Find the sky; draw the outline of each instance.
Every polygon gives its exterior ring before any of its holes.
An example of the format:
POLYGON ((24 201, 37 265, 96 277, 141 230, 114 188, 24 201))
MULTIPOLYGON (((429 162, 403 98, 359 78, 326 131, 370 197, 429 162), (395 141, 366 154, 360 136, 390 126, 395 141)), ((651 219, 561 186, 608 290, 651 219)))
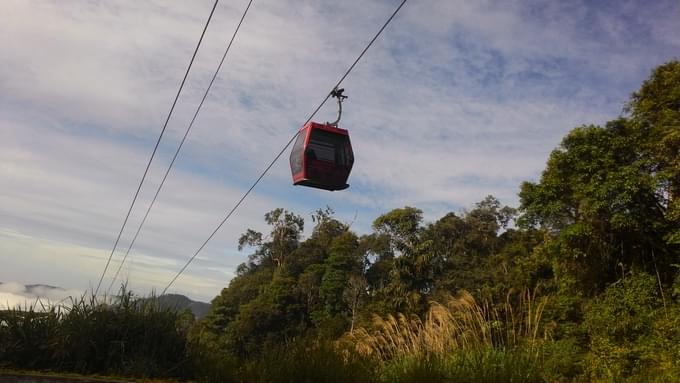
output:
MULTIPOLYGON (((347 96, 340 126, 349 130, 356 158, 347 191, 331 192, 292 186, 287 151, 169 291, 209 302, 226 285, 249 253, 237 251, 237 238, 249 228, 267 232, 263 214, 280 206, 308 218, 314 210, 329 206, 358 233, 369 233, 373 219, 395 207, 412 206, 422 209, 427 222, 451 212, 463 212, 491 193, 506 205, 517 206, 519 183, 538 179, 549 154, 570 129, 585 124, 602 124, 621 115, 624 104, 654 67, 680 56, 680 2, 671 0, 645 1, 516 1, 410 0, 343 83, 347 96)), ((214 1, 61 1, 7 0, 0 2, 0 260, 1 304, 36 295, 19 286, 34 284, 59 286, 64 294, 82 293, 97 283, 214 1)), ((147 222, 121 273, 129 288, 140 294, 162 290, 331 89, 398 4, 399 0, 343 1, 255 0, 147 222)), ((206 88, 248 0, 220 1, 177 105, 103 286, 107 287, 206 88)), ((336 106, 329 101, 314 119, 321 122, 334 120, 336 106)))

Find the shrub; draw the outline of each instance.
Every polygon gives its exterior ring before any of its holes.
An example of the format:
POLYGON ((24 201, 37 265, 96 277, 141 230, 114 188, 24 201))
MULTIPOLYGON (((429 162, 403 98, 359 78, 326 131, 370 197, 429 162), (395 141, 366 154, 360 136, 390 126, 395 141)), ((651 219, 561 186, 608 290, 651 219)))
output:
POLYGON ((86 373, 115 374, 150 377, 180 376, 181 367, 187 363, 186 342, 186 329, 177 324, 181 322, 179 314, 169 309, 162 309, 154 299, 137 299, 123 288, 114 303, 99 303, 95 297, 74 299, 66 306, 43 306, 38 304, 26 307, 7 310, 0 313, 0 326, 2 333, 0 340, 0 358, 5 367, 28 369, 45 369, 86 373))
POLYGON ((241 376, 241 382, 258 383, 287 383, 291 382, 302 383, 315 383, 319 382, 330 383, 336 382, 340 383, 351 382, 360 383, 373 381, 373 375, 376 365, 374 360, 362 356, 337 344, 322 342, 299 341, 292 344, 265 351, 257 360, 248 363, 241 376))
POLYGON ((603 294, 591 303, 585 313, 585 322, 590 338, 590 351, 586 358, 585 368, 587 376, 592 380, 617 381, 637 376, 650 380, 655 376, 662 377, 673 372, 677 373, 680 365, 680 331, 678 327, 680 318, 676 307, 664 308, 656 279, 653 276, 643 273, 629 275, 608 287, 603 294))

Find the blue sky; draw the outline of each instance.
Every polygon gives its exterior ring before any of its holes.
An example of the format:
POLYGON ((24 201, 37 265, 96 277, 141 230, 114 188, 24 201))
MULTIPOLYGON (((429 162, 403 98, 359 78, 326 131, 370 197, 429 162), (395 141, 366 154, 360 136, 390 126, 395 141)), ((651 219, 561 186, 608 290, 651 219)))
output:
MULTIPOLYGON (((407 205, 422 208, 428 221, 451 211, 463 211, 491 193, 508 205, 516 205, 519 182, 537 179, 549 153, 572 127, 590 123, 601 124, 620 115, 624 102, 657 65, 678 57, 680 50, 680 6, 677 1, 410 1, 343 84, 349 94, 341 125, 351 131, 356 160, 348 191, 331 193, 291 186, 286 153, 237 213, 173 287, 174 291, 208 301, 225 286, 247 254, 236 251, 236 240, 248 227, 266 231, 262 216, 274 207, 284 207, 307 217, 313 210, 329 205, 359 232, 368 232, 373 218, 390 209, 407 205)), ((112 2, 11 0, 0 3, 0 173, 0 282, 45 283, 79 292, 96 283, 213 1, 124 1, 112 2)), ((141 293, 162 288, 318 104, 400 1, 341 1, 255 0, 243 27, 123 272, 133 289, 141 293)), ((248 0, 220 2, 132 218, 121 242, 124 251, 191 117, 248 0)), ((330 102, 317 114, 318 121, 333 120, 336 107, 330 102)))

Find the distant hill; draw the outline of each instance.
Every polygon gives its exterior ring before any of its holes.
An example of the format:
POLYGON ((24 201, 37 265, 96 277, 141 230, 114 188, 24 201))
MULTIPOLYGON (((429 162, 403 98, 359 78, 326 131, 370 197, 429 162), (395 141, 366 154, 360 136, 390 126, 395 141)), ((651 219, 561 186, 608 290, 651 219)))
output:
MULTIPOLYGON (((166 294, 157 298, 162 307, 180 311, 188 309, 192 312, 197 319, 203 318, 208 312, 210 308, 210 304, 203 302, 193 300, 183 295, 177 294, 166 294)), ((43 284, 32 284, 28 285, 23 285, 23 291, 19 292, 15 286, 12 293, 25 297, 29 301, 33 301, 37 298, 51 297, 55 301, 65 297, 57 295, 61 292, 65 293, 68 291, 60 287, 43 284)), ((0 292, 2 289, 2 284, 8 285, 22 286, 19 284, 9 284, 0 282, 0 292)))
MULTIPOLYGON (((31 294, 35 293, 37 291, 46 290, 44 291, 55 290, 65 290, 62 288, 58 287, 49 285, 41 284, 31 284, 29 285, 24 285, 24 289, 26 293, 31 294)), ((4 284, 4 282, 0 282, 0 286, 4 284)))
POLYGON ((208 312, 210 308, 210 304, 204 302, 194 301, 184 295, 176 294, 165 294, 157 298, 161 307, 168 308, 179 311, 181 311, 188 308, 194 315, 198 319, 203 318, 208 312))

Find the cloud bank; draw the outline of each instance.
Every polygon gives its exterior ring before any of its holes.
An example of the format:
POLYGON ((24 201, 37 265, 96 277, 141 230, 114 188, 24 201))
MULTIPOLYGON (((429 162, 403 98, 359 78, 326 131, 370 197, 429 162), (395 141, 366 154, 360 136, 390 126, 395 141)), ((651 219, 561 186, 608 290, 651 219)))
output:
MULTIPOLYGON (((335 208, 340 218, 350 222, 357 213, 355 229, 369 231, 371 220, 388 209, 408 205, 424 208, 428 220, 469 206, 491 193, 507 204, 517 204, 517 185, 523 180, 537 178, 550 151, 571 128, 588 123, 601 123, 618 116, 625 101, 654 66, 676 57, 680 48, 680 5, 673 1, 440 1, 409 2, 343 84, 349 96, 342 123, 351 133, 357 161, 348 192, 328 193, 292 187, 285 155, 175 286, 177 292, 207 301, 229 282, 235 268, 247 255, 236 252, 237 237, 249 227, 263 231, 262 214, 275 207, 285 207, 304 215, 327 204, 335 208)), ((8 0, 0 3, 0 40, 3 60, 0 76, 0 280, 28 280, 85 290, 97 281, 212 3, 208 1, 121 1, 113 3, 8 0)), ((397 0, 325 2, 256 0, 187 142, 123 272, 133 289, 147 292, 165 285, 321 100, 397 4, 397 0)), ((138 203, 123 237, 121 251, 125 250, 185 129, 247 1, 222 2, 216 12, 138 203)), ((318 113, 317 120, 324 121, 335 117, 331 102, 318 113)), ((113 262, 114 271, 123 254, 117 252, 113 262)))
POLYGON ((43 285, 26 285, 15 282, 0 282, 0 310, 11 308, 24 308, 33 307, 39 310, 46 308, 52 305, 68 305, 71 297, 78 299, 82 295, 82 291, 74 290, 68 290, 58 287, 43 285))

